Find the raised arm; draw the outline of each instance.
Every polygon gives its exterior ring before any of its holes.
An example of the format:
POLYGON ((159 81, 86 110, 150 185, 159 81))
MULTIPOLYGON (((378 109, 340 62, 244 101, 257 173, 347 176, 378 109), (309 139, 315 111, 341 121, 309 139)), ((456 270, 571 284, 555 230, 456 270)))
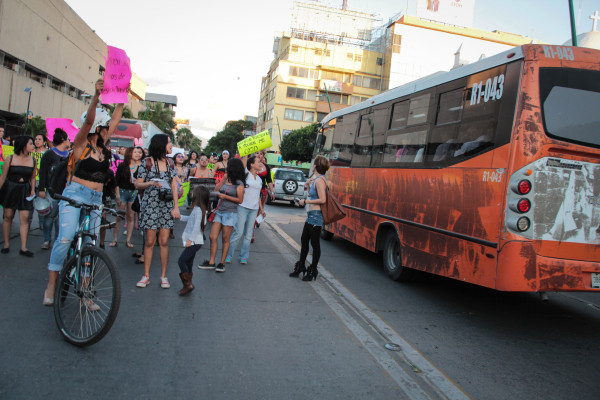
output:
POLYGON ((96 109, 101 91, 104 87, 104 83, 103 79, 99 79, 95 84, 95 92, 89 105, 85 121, 77 134, 74 139, 73 150, 73 155, 75 159, 78 159, 87 143, 87 136, 92 128, 96 115, 96 109))

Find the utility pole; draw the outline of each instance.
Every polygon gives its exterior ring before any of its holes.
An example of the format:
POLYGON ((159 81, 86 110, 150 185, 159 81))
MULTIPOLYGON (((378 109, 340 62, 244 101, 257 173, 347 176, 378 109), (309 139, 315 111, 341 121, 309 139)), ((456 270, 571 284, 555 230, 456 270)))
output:
POLYGON ((23 91, 28 93, 28 104, 27 108, 26 117, 25 115, 26 120, 24 132, 25 136, 27 134, 27 130, 29 118, 29 113, 31 94, 32 88, 30 87, 28 87, 24 89, 25 90, 23 91))
POLYGON ((577 47, 577 37, 576 30, 574 13, 573 0, 569 0, 570 18, 571 25, 572 45, 573 46, 577 47))

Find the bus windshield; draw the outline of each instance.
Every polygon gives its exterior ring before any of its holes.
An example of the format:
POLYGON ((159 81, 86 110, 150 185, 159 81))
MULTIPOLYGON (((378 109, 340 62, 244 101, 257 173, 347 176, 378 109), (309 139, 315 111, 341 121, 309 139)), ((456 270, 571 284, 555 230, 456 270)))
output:
POLYGON ((600 136, 598 131, 600 124, 600 71, 560 68, 540 68, 540 90, 545 130, 548 135, 558 139, 600 147, 600 136))

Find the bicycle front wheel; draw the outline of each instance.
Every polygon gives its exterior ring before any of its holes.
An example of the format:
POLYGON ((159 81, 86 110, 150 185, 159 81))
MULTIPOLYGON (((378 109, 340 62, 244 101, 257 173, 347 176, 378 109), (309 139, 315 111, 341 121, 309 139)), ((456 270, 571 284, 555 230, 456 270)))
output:
POLYGON ((121 294, 121 285, 119 275, 114 263, 104 251, 92 246, 87 246, 82 250, 81 257, 82 261, 80 275, 77 274, 77 256, 69 259, 58 276, 55 294, 54 311, 55 319, 60 332, 68 342, 81 347, 91 345, 99 341, 108 333, 116 318, 120 304, 121 294))

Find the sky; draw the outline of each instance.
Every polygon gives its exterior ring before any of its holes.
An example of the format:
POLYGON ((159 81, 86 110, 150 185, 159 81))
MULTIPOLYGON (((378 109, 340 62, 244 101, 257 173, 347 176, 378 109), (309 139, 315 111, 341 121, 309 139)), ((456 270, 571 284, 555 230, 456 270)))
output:
MULTIPOLYGON (((266 74, 273 59, 273 37, 289 28, 293 0, 225 0, 208 2, 204 0, 104 0, 100 2, 85 0, 66 0, 67 4, 109 45, 124 49, 130 58, 132 69, 148 86, 146 91, 177 96, 176 118, 190 119, 193 133, 206 140, 223 128, 227 121, 241 119, 246 115, 257 116, 261 79, 266 74)), ((546 43, 561 44, 571 38, 568 0, 475 0, 473 28, 514 33, 537 39, 546 43)), ((384 22, 402 11, 414 16, 416 9, 416 0, 348 0, 348 9, 378 14, 384 22)), ((592 30, 592 20, 588 18, 596 10, 600 11, 600 0, 572 0, 575 8, 575 19, 578 34, 592 30)), ((328 3, 341 6, 342 0, 328 3)))

